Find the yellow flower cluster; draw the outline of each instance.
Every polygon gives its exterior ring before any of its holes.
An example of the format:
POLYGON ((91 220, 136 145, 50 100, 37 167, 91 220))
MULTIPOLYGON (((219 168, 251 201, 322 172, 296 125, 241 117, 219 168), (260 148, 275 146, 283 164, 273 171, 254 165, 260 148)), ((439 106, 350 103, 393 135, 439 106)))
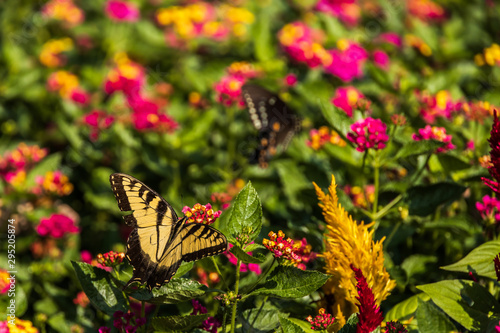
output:
POLYGON ((84 18, 84 12, 74 4, 72 0, 52 0, 47 2, 42 9, 42 13, 46 16, 54 19, 64 21, 72 26, 83 22, 84 18))
POLYGON ((226 4, 216 7, 209 3, 205 2, 199 2, 183 6, 175 6, 159 9, 156 16, 158 21, 161 25, 168 26, 172 26, 179 37, 186 39, 191 39, 197 37, 222 38, 227 37, 231 30, 234 37, 242 37, 246 35, 247 29, 247 25, 252 23, 255 19, 253 13, 244 8, 231 6, 226 4))
POLYGON ((474 59, 475 63, 479 66, 483 66, 487 64, 487 65, 492 66, 499 65, 500 63, 500 45, 494 43, 489 47, 488 47, 483 50, 483 54, 479 54, 475 55, 474 59))
POLYGON ((45 175, 41 180, 41 184, 44 190, 50 193, 54 193, 60 196, 69 195, 73 190, 73 184, 69 182, 69 180, 67 176, 63 174, 59 171, 48 171, 45 175))
POLYGON ((27 320, 22 320, 18 318, 16 318, 15 323, 15 325, 8 324, 9 331, 7 332, 12 333, 37 333, 39 332, 37 328, 33 327, 33 323, 31 321, 27 320))
POLYGON ((384 239, 377 242, 373 242, 373 230, 368 230, 373 224, 358 223, 345 211, 338 201, 335 179, 332 174, 332 182, 329 188, 329 194, 325 194, 318 186, 314 184, 327 226, 327 233, 325 237, 325 251, 323 255, 326 265, 326 271, 333 276, 324 286, 324 290, 327 295, 331 295, 335 303, 331 304, 331 310, 341 328, 349 316, 358 311, 356 304, 357 295, 355 275, 349 265, 352 264, 361 269, 367 281, 368 286, 372 289, 377 305, 386 299, 396 284, 390 277, 384 266, 384 257, 382 243, 384 239))
POLYGON ((61 55, 61 53, 72 50, 74 46, 71 38, 65 37, 67 38, 55 39, 50 40, 43 45, 39 58, 40 62, 44 65, 51 68, 61 66, 65 64, 65 59, 61 55))

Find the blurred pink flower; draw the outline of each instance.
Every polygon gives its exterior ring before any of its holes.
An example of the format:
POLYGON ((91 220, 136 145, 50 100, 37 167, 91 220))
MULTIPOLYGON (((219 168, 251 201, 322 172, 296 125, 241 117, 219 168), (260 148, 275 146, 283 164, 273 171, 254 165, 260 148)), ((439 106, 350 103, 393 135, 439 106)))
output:
POLYGON ((476 202, 476 207, 480 214, 483 219, 493 219, 496 223, 500 222, 500 200, 494 197, 490 197, 489 195, 485 195, 482 199, 482 202, 476 202))
POLYGON ((42 218, 39 225, 37 226, 36 230, 39 235, 43 237, 49 236, 55 238, 61 238, 70 233, 79 233, 79 228, 74 225, 74 221, 66 215, 58 214, 53 214, 48 218, 42 218))
POLYGON ((426 21, 439 21, 443 20, 446 16, 445 10, 437 3, 430 0, 408 0, 407 5, 408 10, 411 15, 417 17, 421 20, 426 21))
POLYGON ((353 108, 360 108, 365 107, 370 104, 369 101, 364 100, 365 97, 359 90, 352 86, 348 86, 346 87, 339 87, 335 92, 335 96, 332 98, 331 103, 340 108, 351 118, 353 114, 353 108))
POLYGON ((390 60, 388 54, 381 50, 375 50, 373 54, 373 58, 375 65, 376 65, 382 69, 384 70, 388 70, 389 68, 390 60))
POLYGON ((332 57, 331 65, 325 66, 325 70, 329 73, 340 78, 343 82, 349 82, 356 78, 359 78, 363 76, 363 66, 368 57, 367 51, 360 45, 352 41, 340 40, 338 43, 339 49, 330 50, 329 52, 332 57))
POLYGON ((447 144, 443 147, 441 147, 436 150, 437 153, 444 152, 454 149, 455 147, 451 142, 452 136, 446 134, 446 129, 442 127, 438 127, 426 125, 426 127, 418 130, 419 134, 414 133, 412 137, 414 141, 427 140, 431 140, 431 139, 439 141, 447 144))
POLYGON ((91 264, 92 260, 92 254, 87 250, 83 250, 80 252, 81 260, 86 263, 91 264))
POLYGON ((105 11, 109 18, 115 21, 121 21, 134 22, 138 20, 140 16, 139 10, 135 4, 130 2, 117 0, 109 0, 106 2, 105 11))
POLYGON ((284 79, 285 85, 292 87, 295 86, 298 80, 297 81, 297 76, 295 74, 289 73, 291 74, 287 74, 284 79))
POLYGON ((70 99, 76 103, 86 106, 89 102, 91 97, 89 93, 84 90, 80 88, 75 88, 77 89, 72 90, 70 94, 70 99))
MULTIPOLYGON (((220 322, 214 317, 209 316, 205 321, 204 320, 200 328, 205 331, 212 333, 217 333, 217 328, 221 327, 222 326, 220 322)), ((194 315, 205 314, 207 313, 207 309, 197 300, 193 299, 192 302, 193 310, 191 314, 189 315, 194 315)))
POLYGON ((361 9, 359 5, 356 0, 319 0, 316 5, 316 10, 329 14, 340 19, 340 20, 348 25, 353 26, 357 24, 361 16, 361 9))
POLYGON ((222 77, 220 81, 216 83, 214 88, 216 92, 216 101, 227 107, 234 105, 236 105, 241 108, 243 108, 245 104, 241 96, 241 88, 245 82, 245 79, 239 76, 227 75, 222 77))
POLYGON ((415 93, 421 105, 420 114, 422 118, 426 123, 430 124, 434 123, 437 117, 442 117, 450 120, 454 114, 462 109, 462 102, 453 102, 450 92, 446 90, 442 90, 433 95, 432 95, 427 92, 420 92, 416 91, 415 93))
POLYGON ((379 35, 377 39, 384 42, 391 44, 399 48, 403 47, 402 46, 402 38, 397 34, 393 32, 386 32, 388 33, 383 33, 380 35, 379 35))
POLYGON ((110 127, 113 123, 115 119, 110 115, 108 116, 106 112, 99 110, 94 110, 87 114, 83 116, 83 120, 86 125, 90 128, 90 138, 93 142, 97 140, 101 131, 106 129, 110 127))
POLYGON ((376 119, 369 117, 365 119, 357 122, 351 125, 351 132, 347 133, 347 138, 357 146, 356 151, 363 152, 368 149, 372 148, 377 149, 384 149, 389 138, 386 131, 387 127, 380 119, 376 119))

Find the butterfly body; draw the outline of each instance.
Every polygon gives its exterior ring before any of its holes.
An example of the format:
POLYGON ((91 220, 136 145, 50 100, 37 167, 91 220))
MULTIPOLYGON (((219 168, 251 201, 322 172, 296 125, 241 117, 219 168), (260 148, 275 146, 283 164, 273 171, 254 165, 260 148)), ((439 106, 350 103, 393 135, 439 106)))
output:
POLYGON ((291 108, 275 94, 255 84, 246 84, 242 86, 242 93, 243 99, 246 105, 253 125, 259 132, 259 146, 250 162, 257 162, 263 167, 267 166, 267 162, 279 151, 285 150, 296 132, 300 130, 301 124, 300 119, 291 108))
POLYGON ((222 253, 227 250, 227 239, 222 233, 214 228, 204 224, 194 223, 186 223, 186 217, 179 219, 171 205, 156 192, 140 181, 130 175, 115 173, 110 176, 111 186, 121 211, 132 211, 132 213, 123 217, 127 225, 134 227, 127 241, 127 249, 126 256, 133 267, 133 275, 124 288, 133 282, 146 283, 148 289, 159 287, 170 280, 177 270, 182 261, 191 261, 222 253))

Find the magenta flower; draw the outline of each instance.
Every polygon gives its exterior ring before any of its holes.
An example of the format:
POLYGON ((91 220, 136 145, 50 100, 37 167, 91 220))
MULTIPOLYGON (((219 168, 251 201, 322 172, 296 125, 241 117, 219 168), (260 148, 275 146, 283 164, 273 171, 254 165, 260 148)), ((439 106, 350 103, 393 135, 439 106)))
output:
MULTIPOLYGON (((251 263, 247 264, 245 263, 241 263, 240 270, 240 272, 244 272, 251 271, 258 275, 260 275, 262 271, 260 265, 251 263)), ((225 254, 228 259, 230 263, 236 266, 238 260, 234 254, 229 251, 228 250, 225 254)), ((233 244, 229 243, 229 249, 233 248, 233 244)), ((247 252, 247 254, 252 255, 252 252, 247 252)))
POLYGON ((388 70, 389 69, 390 61, 389 56, 384 51, 380 50, 375 50, 373 54, 373 60, 375 64, 376 65, 380 68, 384 70, 388 70))
POLYGON ((385 42, 393 45, 399 48, 403 47, 402 46, 402 38, 397 34, 392 32, 388 32, 386 33, 382 33, 377 39, 383 42, 385 42))
POLYGON ((364 64, 368 58, 368 52, 358 44, 352 41, 340 40, 338 43, 339 49, 330 50, 329 52, 332 58, 331 63, 325 67, 325 71, 339 78, 345 82, 349 82, 356 78, 359 78, 363 76, 363 68, 364 64))
POLYGON ((99 137, 100 132, 108 128, 113 124, 114 120, 114 116, 108 116, 104 111, 98 110, 94 110, 87 114, 83 116, 83 121, 90 129, 90 137, 91 141, 96 141, 99 137))
POLYGON ((384 149, 389 138, 386 132, 387 125, 380 120, 369 117, 365 119, 357 122, 351 125, 351 132, 347 133, 347 138, 357 146, 356 151, 363 152, 370 148, 379 149, 384 149))
POLYGON ((404 326, 400 322, 394 321, 390 321, 392 322, 386 322, 386 333, 408 333, 408 332, 404 326))
POLYGON ((358 90, 352 86, 348 86, 346 87, 340 87, 336 90, 335 95, 331 101, 334 105, 340 108, 351 118, 353 113, 353 108, 358 108, 360 109, 369 107, 370 102, 364 100, 365 96, 358 90))
POLYGON ((245 104, 241 96, 241 88, 245 82, 244 78, 240 76, 226 75, 220 81, 216 83, 214 88, 216 92, 216 101, 227 107, 234 105, 236 105, 241 108, 243 108, 245 104))
POLYGON ((491 188, 495 193, 500 193, 500 136, 500 123, 498 119, 497 113, 495 111, 494 116, 494 120, 490 134, 490 139, 488 140, 491 148, 490 152, 491 160, 491 165, 487 168, 490 174, 494 180, 488 179, 483 177, 481 178, 484 184, 491 188))
POLYGON ((81 260, 86 263, 91 264, 92 260, 92 254, 87 250, 83 250, 80 252, 81 260))
POLYGON ((356 288, 358 292, 358 297, 356 297, 359 303, 358 305, 359 311, 358 316, 357 333, 366 333, 371 332, 381 325, 383 319, 383 315, 379 306, 376 304, 372 290, 368 286, 366 279, 363 275, 362 271, 351 264, 350 267, 354 272, 357 283, 356 288))
POLYGON ((326 13, 330 15, 338 18, 345 23, 351 26, 353 26, 357 24, 361 16, 361 9, 356 0, 319 0, 316 5, 316 10, 326 13))
POLYGON ((500 201, 496 198, 488 196, 490 195, 486 195, 482 198, 482 202, 476 202, 476 208, 480 213, 483 219, 487 219, 493 221, 497 223, 500 222, 500 201))
POLYGON ((48 218, 42 218, 39 224, 36 229, 38 234, 43 237, 48 236, 55 238, 61 238, 69 233, 79 233, 79 228, 74 225, 74 221, 66 215, 58 214, 53 214, 48 218))
MULTIPOLYGON (((202 324, 200 328, 211 333, 217 333, 217 328, 221 327, 223 325, 214 317, 208 317, 202 324)), ((194 315, 203 314, 207 313, 207 310, 198 300, 192 299, 193 310, 191 314, 189 315, 194 315)))
POLYGON ((327 313, 325 309, 324 308, 320 308, 318 312, 320 313, 315 317, 309 316, 305 319, 312 325, 310 329, 317 330, 325 330, 331 325, 332 325, 335 319, 331 314, 327 313))
POLYGON ((432 95, 427 92, 415 92, 416 96, 419 101, 421 106, 420 113, 421 117, 426 123, 430 124, 434 123, 437 117, 447 118, 445 119, 451 120, 454 114, 462 109, 462 103, 453 101, 450 91, 442 90, 433 95, 432 95))
POLYGON ((135 4, 126 1, 114 0, 108 0, 105 7, 105 11, 107 16, 111 19, 115 21, 119 21, 134 22, 138 20, 140 15, 139 11, 135 4))
POLYGON ((84 90, 80 88, 76 88, 70 92, 70 99, 76 103, 84 106, 88 104, 90 100, 91 97, 89 93, 84 90))
POLYGON ((286 85, 291 87, 295 86, 298 80, 297 81, 297 76, 294 74, 287 74, 284 79, 285 86, 286 85))
POLYGON ((437 149, 436 152, 439 153, 454 149, 455 147, 451 142, 452 136, 446 134, 446 129, 442 127, 437 127, 428 125, 424 128, 418 130, 419 134, 414 133, 412 137, 414 141, 427 140, 431 140, 431 139, 439 141, 446 143, 446 145, 437 149))
POLYGON ((193 223, 198 223, 211 224, 215 222, 220 215, 221 215, 222 211, 214 211, 210 203, 203 205, 197 203, 191 209, 189 206, 185 206, 182 211, 187 218, 186 223, 190 222, 193 223))

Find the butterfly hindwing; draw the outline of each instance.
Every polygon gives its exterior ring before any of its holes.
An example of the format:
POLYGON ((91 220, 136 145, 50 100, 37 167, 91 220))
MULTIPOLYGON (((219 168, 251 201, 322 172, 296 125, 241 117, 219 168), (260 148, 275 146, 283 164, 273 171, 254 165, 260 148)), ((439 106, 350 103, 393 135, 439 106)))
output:
POLYGON ((124 216, 126 223, 134 228, 127 241, 127 258, 133 267, 133 276, 125 287, 131 283, 137 281, 145 283, 150 290, 154 287, 159 287, 170 280, 177 270, 182 260, 189 261, 198 259, 208 255, 214 255, 224 252, 227 247, 227 241, 224 235, 212 227, 200 224, 185 224, 185 218, 179 220, 173 208, 160 195, 143 183, 135 178, 125 174, 115 173, 110 176, 111 185, 121 211, 132 211, 132 214, 124 216))
POLYGON ((300 120, 291 108, 275 94, 255 84, 245 84, 242 88, 242 95, 250 116, 253 125, 259 132, 259 145, 251 161, 258 161, 261 166, 265 166, 271 157, 277 153, 278 149, 285 150, 292 138, 294 134, 300 130, 300 120))

